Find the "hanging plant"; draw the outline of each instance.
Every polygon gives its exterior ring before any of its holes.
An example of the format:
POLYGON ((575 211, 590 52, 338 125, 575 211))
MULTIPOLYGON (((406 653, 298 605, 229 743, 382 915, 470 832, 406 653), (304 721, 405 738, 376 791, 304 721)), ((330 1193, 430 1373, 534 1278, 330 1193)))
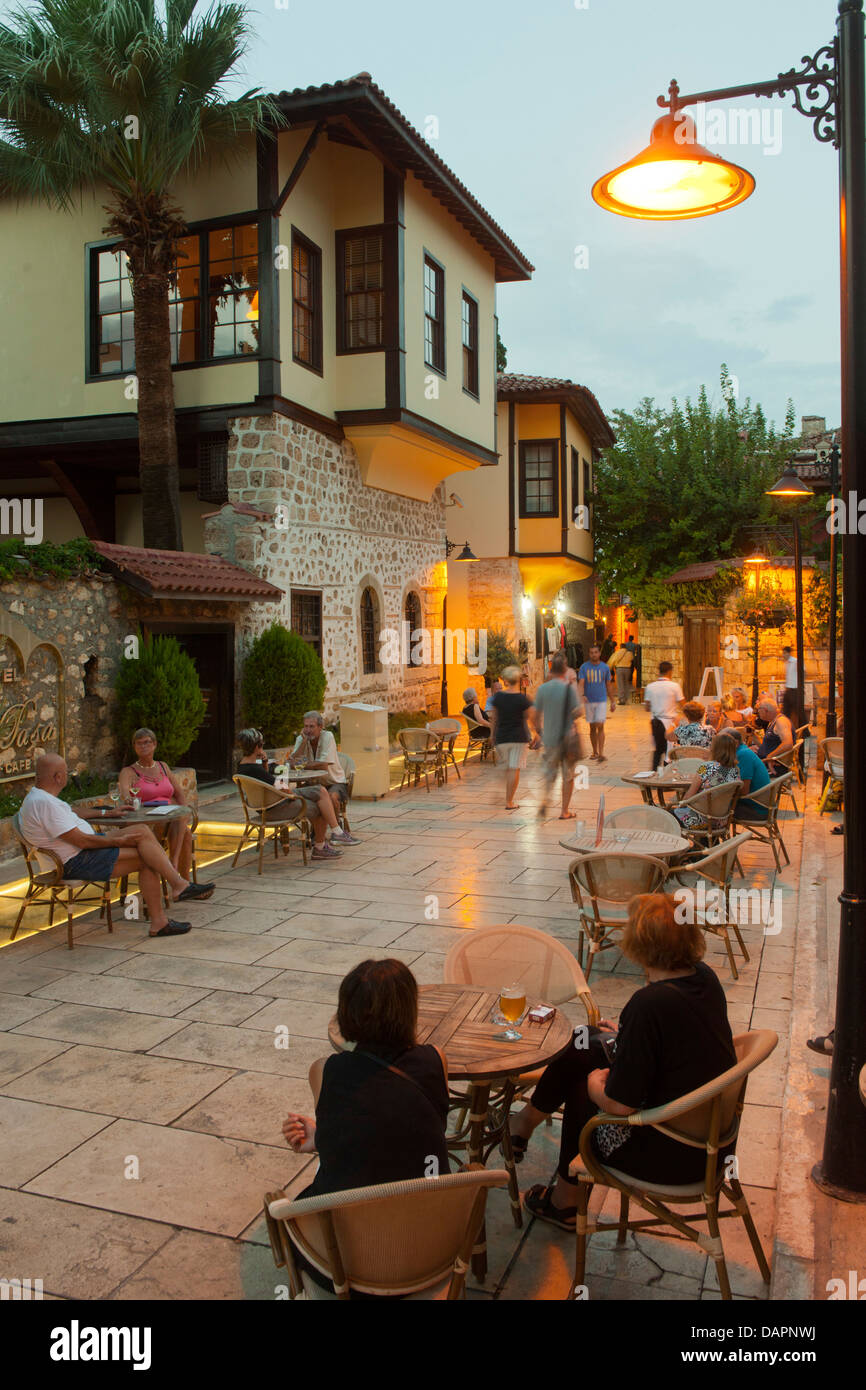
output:
POLYGON ((795 613, 794 606, 781 589, 772 585, 764 585, 757 593, 747 592, 740 595, 735 602, 734 611, 739 622, 748 628, 762 630, 777 629, 783 627, 794 620, 795 613))

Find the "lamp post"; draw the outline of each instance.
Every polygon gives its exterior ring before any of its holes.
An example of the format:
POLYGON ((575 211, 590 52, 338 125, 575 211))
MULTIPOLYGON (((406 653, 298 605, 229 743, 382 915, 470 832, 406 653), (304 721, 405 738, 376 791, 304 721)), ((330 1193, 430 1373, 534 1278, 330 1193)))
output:
MULTIPOLYGON (((753 675, 750 706, 755 709, 757 703, 759 686, 759 630, 757 622, 753 625, 753 675)), ((760 576, 760 566, 768 563, 768 559, 758 547, 755 552, 744 560, 744 565, 754 567, 755 583, 755 595, 756 603, 759 590, 760 576)))
MULTIPOLYGON (((797 730, 803 726, 805 717, 803 597, 801 539, 799 520, 795 513, 793 521, 795 586, 796 658, 797 666, 797 730)), ((771 488, 766 490, 766 495, 780 498, 801 499, 807 496, 813 496, 813 490, 800 479, 794 470, 793 465, 789 463, 778 482, 771 488)))
MULTIPOLYGON (((829 592, 828 673, 828 700, 825 727, 825 737, 829 738, 836 735, 837 724, 836 703, 836 665, 838 596, 837 547, 838 542, 837 531, 835 525, 830 529, 829 592)), ((831 501, 835 500, 839 482, 839 446, 835 441, 830 450, 829 463, 829 474, 831 501)))
MULTIPOLYGON (((448 716, 447 676, 446 653, 446 633, 448 629, 447 614, 447 586, 443 599, 442 640, 441 651, 441 666, 442 670, 440 690, 440 705, 442 718, 448 716)), ((472 553, 467 539, 460 554, 455 557, 455 562, 462 562, 477 561, 478 557, 472 553)), ((450 541, 446 536, 445 543, 446 565, 458 543, 450 541)))
MULTIPOLYGON (((835 40, 790 70, 764 82, 682 96, 675 81, 657 103, 669 113, 655 123, 650 146, 629 163, 596 181, 592 195, 603 208, 631 217, 665 221, 704 216, 736 206, 752 193, 755 181, 749 173, 698 147, 694 121, 682 112, 685 106, 749 95, 761 98, 792 94, 796 110, 811 119, 817 140, 835 145, 839 153, 842 422, 842 493, 866 498, 866 222, 866 70, 864 0, 839 0, 835 40)), ((846 811, 835 1032, 823 1158, 813 1171, 814 1181, 828 1194, 856 1202, 866 1201, 866 1109, 859 1096, 858 1074, 866 1056, 866 857, 861 848, 866 829, 866 725, 850 717, 844 742, 844 775, 846 811)), ((866 558, 862 538, 850 529, 843 547, 843 583, 847 602, 843 630, 843 689, 847 708, 854 709, 866 675, 862 636, 866 620, 866 558)))

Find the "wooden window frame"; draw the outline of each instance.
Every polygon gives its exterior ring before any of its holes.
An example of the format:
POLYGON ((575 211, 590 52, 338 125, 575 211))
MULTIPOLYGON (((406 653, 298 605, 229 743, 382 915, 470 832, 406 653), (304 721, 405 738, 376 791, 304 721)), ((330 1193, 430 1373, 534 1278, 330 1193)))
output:
POLYGON ((392 288, 391 244, 392 240, 387 224, 382 223, 371 225, 337 230, 335 234, 336 298, 336 355, 355 355, 385 351, 388 346, 388 319, 389 299, 392 288), (348 346, 346 306, 345 245, 347 241, 375 235, 382 236, 382 286, 381 341, 378 345, 348 346))
POLYGON ((425 249, 423 253, 422 305, 423 311, 423 361, 426 368, 445 378, 447 365, 446 352, 446 267, 425 249), (437 287, 435 291, 440 312, 438 317, 434 318, 428 314, 426 306, 427 284, 427 269, 433 270, 437 287), (427 323, 434 325, 432 354, 442 360, 429 361, 427 357, 427 323), (437 330, 439 337, 438 346, 436 339, 437 330))
POLYGON ((374 676, 382 670, 376 650, 381 630, 381 616, 379 612, 379 602, 377 593, 371 584, 366 584, 362 590, 359 605, 361 673, 363 677, 374 676), (368 669, 365 648, 365 624, 364 603, 365 597, 370 594, 370 602, 372 613, 372 667, 368 669))
POLYGON ((323 590, 301 588, 293 586, 290 591, 290 614, 291 630, 303 640, 309 644, 318 655, 320 660, 323 661, 323 645, 324 641, 323 624, 323 590), (295 626, 294 600, 296 596, 300 598, 314 597, 318 599, 319 630, 317 638, 312 639, 295 626))
POLYGON ((292 312, 292 360, 300 366, 320 376, 324 376, 323 367, 323 289, 322 285, 323 261, 321 248, 293 225, 291 229, 291 262, 292 284, 291 294, 292 312), (303 249, 310 258, 310 271, 311 303, 308 307, 311 315, 312 325, 312 360, 308 361, 295 351, 296 309, 297 303, 294 280, 295 272, 294 263, 296 247, 303 249))
POLYGON ((479 300, 464 287, 462 288, 461 309, 461 336, 463 379, 462 387, 464 394, 475 400, 480 400, 480 319, 479 300), (470 330, 472 326, 472 313, 474 309, 474 323, 475 341, 474 348, 468 346, 464 340, 464 323, 463 312, 466 305, 470 310, 470 330), (469 359, 474 365, 474 389, 466 384, 466 370, 467 354, 469 359))
POLYGON ((558 438, 526 439, 519 441, 519 518, 524 519, 535 519, 556 518, 559 514, 559 472, 561 461, 559 457, 560 443, 558 438), (526 503, 526 449, 537 448, 544 446, 550 447, 552 457, 551 492, 552 496, 551 509, 542 511, 528 511, 526 503))

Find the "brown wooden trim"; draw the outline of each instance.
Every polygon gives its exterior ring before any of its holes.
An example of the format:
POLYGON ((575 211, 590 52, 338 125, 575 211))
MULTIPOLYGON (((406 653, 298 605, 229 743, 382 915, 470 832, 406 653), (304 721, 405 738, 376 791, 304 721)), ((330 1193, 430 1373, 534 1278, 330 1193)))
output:
POLYGON ((553 519, 558 515, 557 498, 561 468, 559 456, 560 440, 555 438, 520 439, 518 447, 518 496, 519 518, 528 520, 539 519, 553 519), (526 505, 525 452, 527 447, 537 447, 544 445, 551 446, 553 453, 552 491, 555 506, 549 511, 541 512, 527 512, 526 505))
POLYGON ((327 124, 326 120, 320 120, 312 131, 287 180, 279 194, 274 201, 272 210, 275 217, 279 216, 287 200, 304 170, 315 148, 322 133, 326 128, 327 124))
POLYGON ((561 402, 560 407, 560 444, 559 448, 560 464, 560 504, 561 526, 561 550, 563 555, 567 554, 568 535, 567 474, 566 406, 561 402))
POLYGON ((336 325, 335 348, 336 355, 354 355, 385 351, 388 321, 388 229, 385 223, 366 226, 340 229, 335 230, 336 301, 335 305, 336 325), (346 341, 345 292, 345 266, 344 247, 347 240, 369 235, 381 235, 383 243, 383 316, 382 328, 383 340, 380 345, 357 348, 348 347, 346 341))
MULTIPOLYGON (((447 336, 446 313, 446 266, 424 246, 422 252, 422 334, 425 328, 428 316, 424 302, 426 298, 426 273, 428 266, 433 270, 437 285, 437 297, 441 310, 440 317, 430 321, 441 330, 441 365, 426 360, 424 343, 422 340, 422 356, 424 367, 440 375, 443 379, 447 379, 447 336)), ((436 344, 434 333, 434 352, 436 344)))
POLYGON ((280 331, 280 284, 276 253, 279 237, 279 216, 273 210, 279 176, 278 143, 274 135, 256 134, 256 152, 259 289, 258 395, 278 394, 281 388, 280 331))
POLYGON ((385 399, 387 408, 402 409, 406 406, 405 291, 405 184, 402 175, 391 172, 387 166, 383 173, 383 211, 386 228, 384 276, 385 280, 384 333, 386 343, 385 376, 385 399))
POLYGON ((336 122, 345 127, 351 134, 355 141, 382 163, 384 170, 393 177, 403 181, 404 173, 361 128, 348 114, 342 113, 336 117, 336 122))
POLYGON ((498 457, 490 450, 454 433, 407 409, 395 410, 385 408, 372 410, 336 411, 337 419, 341 426, 399 423, 473 457, 483 464, 498 464, 498 457))
POLYGON ((262 408, 251 411, 235 411, 237 415, 247 414, 261 414, 276 413, 317 431, 335 442, 341 443, 346 437, 342 425, 329 417, 320 414, 281 395, 260 403, 262 408))
POLYGON ((291 225, 290 259, 292 324, 292 361, 319 376, 324 376, 323 361, 323 264, 322 249, 294 225, 291 225), (294 254, 296 243, 311 256, 311 284, 312 302, 311 309, 313 321, 312 361, 308 361, 297 355, 295 349, 294 254))
POLYGON ((85 468, 62 467, 55 459, 41 458, 39 463, 73 508, 88 539, 115 543, 115 492, 104 477, 85 468))
POLYGON ((513 401, 508 402, 508 441, 507 445, 508 477, 509 535, 509 556, 515 556, 516 528, 515 499, 515 419, 516 407, 513 401))

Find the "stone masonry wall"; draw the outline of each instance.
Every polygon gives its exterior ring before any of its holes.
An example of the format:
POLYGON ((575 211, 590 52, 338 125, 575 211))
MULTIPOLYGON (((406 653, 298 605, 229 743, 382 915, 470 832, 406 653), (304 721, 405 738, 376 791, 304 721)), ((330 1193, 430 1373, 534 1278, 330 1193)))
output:
POLYGON ((390 711, 423 710, 438 714, 441 671, 437 665, 405 668, 402 664, 387 664, 373 674, 362 674, 359 600, 366 586, 376 594, 379 628, 400 630, 407 591, 412 588, 420 599, 423 626, 431 630, 440 627, 446 582, 444 493, 440 486, 427 503, 364 486, 353 447, 347 442, 339 443, 296 421, 272 416, 234 419, 229 440, 228 484, 230 504, 206 522, 205 548, 252 569, 285 592, 281 603, 251 605, 239 629, 238 670, 253 638, 275 620, 291 628, 291 589, 319 590, 322 594, 323 660, 327 678, 324 710, 330 718, 343 702, 358 698, 387 705, 390 711), (239 514, 234 503, 256 509, 258 516, 239 514))
POLYGON ((535 658, 535 626, 534 609, 522 603, 523 586, 518 559, 513 556, 493 559, 485 559, 471 565, 469 580, 469 625, 478 629, 487 628, 505 629, 512 647, 517 651, 521 639, 526 641, 529 654, 531 684, 536 685, 542 680, 542 661, 535 658))

